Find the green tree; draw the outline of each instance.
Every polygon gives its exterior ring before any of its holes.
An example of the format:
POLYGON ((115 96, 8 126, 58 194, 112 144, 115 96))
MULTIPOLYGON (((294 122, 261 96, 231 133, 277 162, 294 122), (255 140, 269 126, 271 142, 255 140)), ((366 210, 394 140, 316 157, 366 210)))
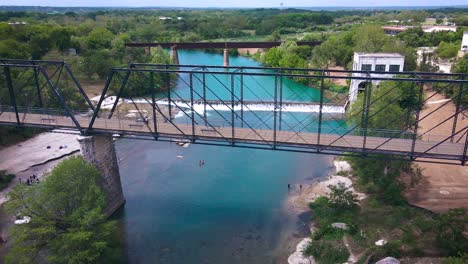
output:
POLYGON ((383 47, 389 44, 391 41, 390 37, 386 35, 382 28, 376 25, 364 25, 356 30, 353 37, 354 45, 354 50, 358 52, 381 52, 383 47))
POLYGON ((91 31, 87 37, 87 42, 88 48, 89 50, 110 49, 114 35, 108 30, 104 28, 98 27, 91 31))
POLYGON ((357 195, 356 195, 347 187, 346 187, 344 183, 340 182, 339 182, 337 186, 333 185, 329 185, 328 188, 330 189, 329 200, 331 206, 337 209, 342 210, 349 210, 354 209, 357 205, 357 195))
POLYGON ((6 263, 39 263, 43 262, 58 263, 97 263, 109 249, 109 244, 115 228, 115 221, 106 221, 103 211, 105 204, 105 194, 97 184, 99 173, 96 168, 79 157, 73 157, 64 161, 52 170, 40 184, 26 185, 18 185, 8 196, 7 210, 12 215, 31 216, 31 223, 12 226, 10 234, 12 241, 12 247, 6 258, 6 263))
POLYGON ((448 43, 444 41, 441 41, 436 50, 436 54, 441 58, 446 59, 452 58, 457 56, 459 48, 459 43, 448 43))
POLYGON ((30 57, 29 46, 25 44, 19 42, 13 39, 7 39, 3 40, 0 40, 0 58, 15 59, 29 59, 30 57))
POLYGON ((64 51, 71 46, 71 41, 72 31, 70 28, 64 27, 57 27, 52 29, 50 33, 50 37, 51 41, 56 48, 60 51, 62 52, 64 51))
POLYGON ((455 209, 450 209, 448 213, 439 215, 436 222, 437 230, 437 240, 440 245, 448 251, 450 255, 454 256, 459 253, 468 253, 468 240, 465 233, 468 231, 468 212, 463 208, 459 208, 455 209))

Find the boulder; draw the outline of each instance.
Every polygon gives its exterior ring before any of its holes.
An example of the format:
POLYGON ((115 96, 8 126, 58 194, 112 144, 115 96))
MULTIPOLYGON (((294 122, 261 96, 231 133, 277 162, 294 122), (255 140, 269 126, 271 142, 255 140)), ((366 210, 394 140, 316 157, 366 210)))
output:
POLYGON ((337 222, 339 223, 333 223, 332 222, 331 227, 338 229, 344 230, 348 230, 348 227, 346 223, 341 223, 337 222))
POLYGON ((380 246, 382 246, 386 244, 388 242, 384 239, 382 239, 377 241, 376 240, 375 245, 380 246))
POLYGON ((376 262, 376 264, 400 264, 400 261, 392 257, 387 257, 383 259, 376 262))
POLYGON ((304 238, 296 247, 296 251, 291 255, 288 258, 288 264, 315 264, 315 261, 312 256, 308 257, 309 256, 304 256, 302 252, 306 249, 307 245, 311 242, 311 238, 304 238))

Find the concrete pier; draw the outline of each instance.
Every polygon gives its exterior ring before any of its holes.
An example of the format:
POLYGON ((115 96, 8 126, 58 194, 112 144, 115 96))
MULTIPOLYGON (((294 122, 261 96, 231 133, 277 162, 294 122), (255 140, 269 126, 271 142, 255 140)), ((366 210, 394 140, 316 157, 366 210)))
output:
POLYGON ((223 66, 229 66, 229 51, 226 47, 223 51, 223 66))
POLYGON ((171 54, 170 52, 171 59, 171 63, 174 64, 179 64, 179 59, 177 46, 172 46, 171 49, 171 54))
POLYGON ((83 158, 88 162, 93 163, 99 171, 102 177, 98 183, 103 189, 106 195, 106 199, 107 205, 104 212, 107 217, 111 215, 125 203, 120 177, 117 157, 112 136, 88 136, 84 137, 79 137, 78 140, 83 158))

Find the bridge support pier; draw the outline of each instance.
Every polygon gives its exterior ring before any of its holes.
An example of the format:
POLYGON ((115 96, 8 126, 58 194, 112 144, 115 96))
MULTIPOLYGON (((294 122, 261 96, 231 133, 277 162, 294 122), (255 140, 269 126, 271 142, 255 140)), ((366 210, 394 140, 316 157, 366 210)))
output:
POLYGON ((92 163, 98 169, 101 174, 101 178, 98 183, 104 191, 106 195, 106 200, 107 204, 104 213, 108 218, 111 215, 125 203, 120 177, 118 163, 115 149, 112 136, 86 136, 78 138, 82 155, 85 161, 92 163))
POLYGON ((229 51, 226 47, 223 51, 223 66, 229 66, 229 51))
POLYGON ((171 59, 171 63, 174 64, 178 65, 179 63, 179 61, 178 50, 176 46, 172 46, 171 49, 171 54, 170 52, 171 59))

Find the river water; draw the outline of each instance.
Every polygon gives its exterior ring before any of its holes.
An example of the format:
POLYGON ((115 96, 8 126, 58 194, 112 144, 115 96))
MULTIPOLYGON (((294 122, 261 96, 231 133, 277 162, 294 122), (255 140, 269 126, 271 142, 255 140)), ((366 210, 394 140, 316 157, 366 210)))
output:
MULTIPOLYGON (((328 174, 331 166, 331 157, 311 154, 197 145, 191 145, 187 148, 183 148, 173 143, 124 139, 116 142, 119 163, 126 204, 116 215, 122 235, 127 263, 284 263, 288 253, 292 253, 294 247, 293 243, 306 234, 304 226, 309 220, 309 215, 299 216, 288 208, 287 197, 297 192, 299 184, 307 185, 328 174), (199 166, 199 160, 205 160, 205 166, 199 166), (292 190, 287 190, 288 183, 292 185, 292 190)), ((197 64, 218 65, 222 64, 222 55, 192 51, 179 51, 180 64, 197 64)), ((285 98, 292 97, 297 93, 306 94, 306 99, 317 99, 319 91, 296 83, 291 80, 285 80, 285 98)), ((230 57, 230 63, 234 66, 260 66, 257 62, 245 57, 230 57)), ((290 124, 299 117, 313 120, 309 113, 290 113, 284 117, 290 124), (291 120, 292 115, 297 118, 291 120)), ((182 83, 178 83, 174 91, 183 98, 189 93, 182 83)), ((272 77, 255 80, 268 89, 272 82, 272 77)), ((221 94, 223 89, 210 80, 210 87, 221 94)), ((326 121, 329 127, 337 126, 340 121, 326 121)), ((184 117, 180 116, 177 122, 183 122, 184 117)))

